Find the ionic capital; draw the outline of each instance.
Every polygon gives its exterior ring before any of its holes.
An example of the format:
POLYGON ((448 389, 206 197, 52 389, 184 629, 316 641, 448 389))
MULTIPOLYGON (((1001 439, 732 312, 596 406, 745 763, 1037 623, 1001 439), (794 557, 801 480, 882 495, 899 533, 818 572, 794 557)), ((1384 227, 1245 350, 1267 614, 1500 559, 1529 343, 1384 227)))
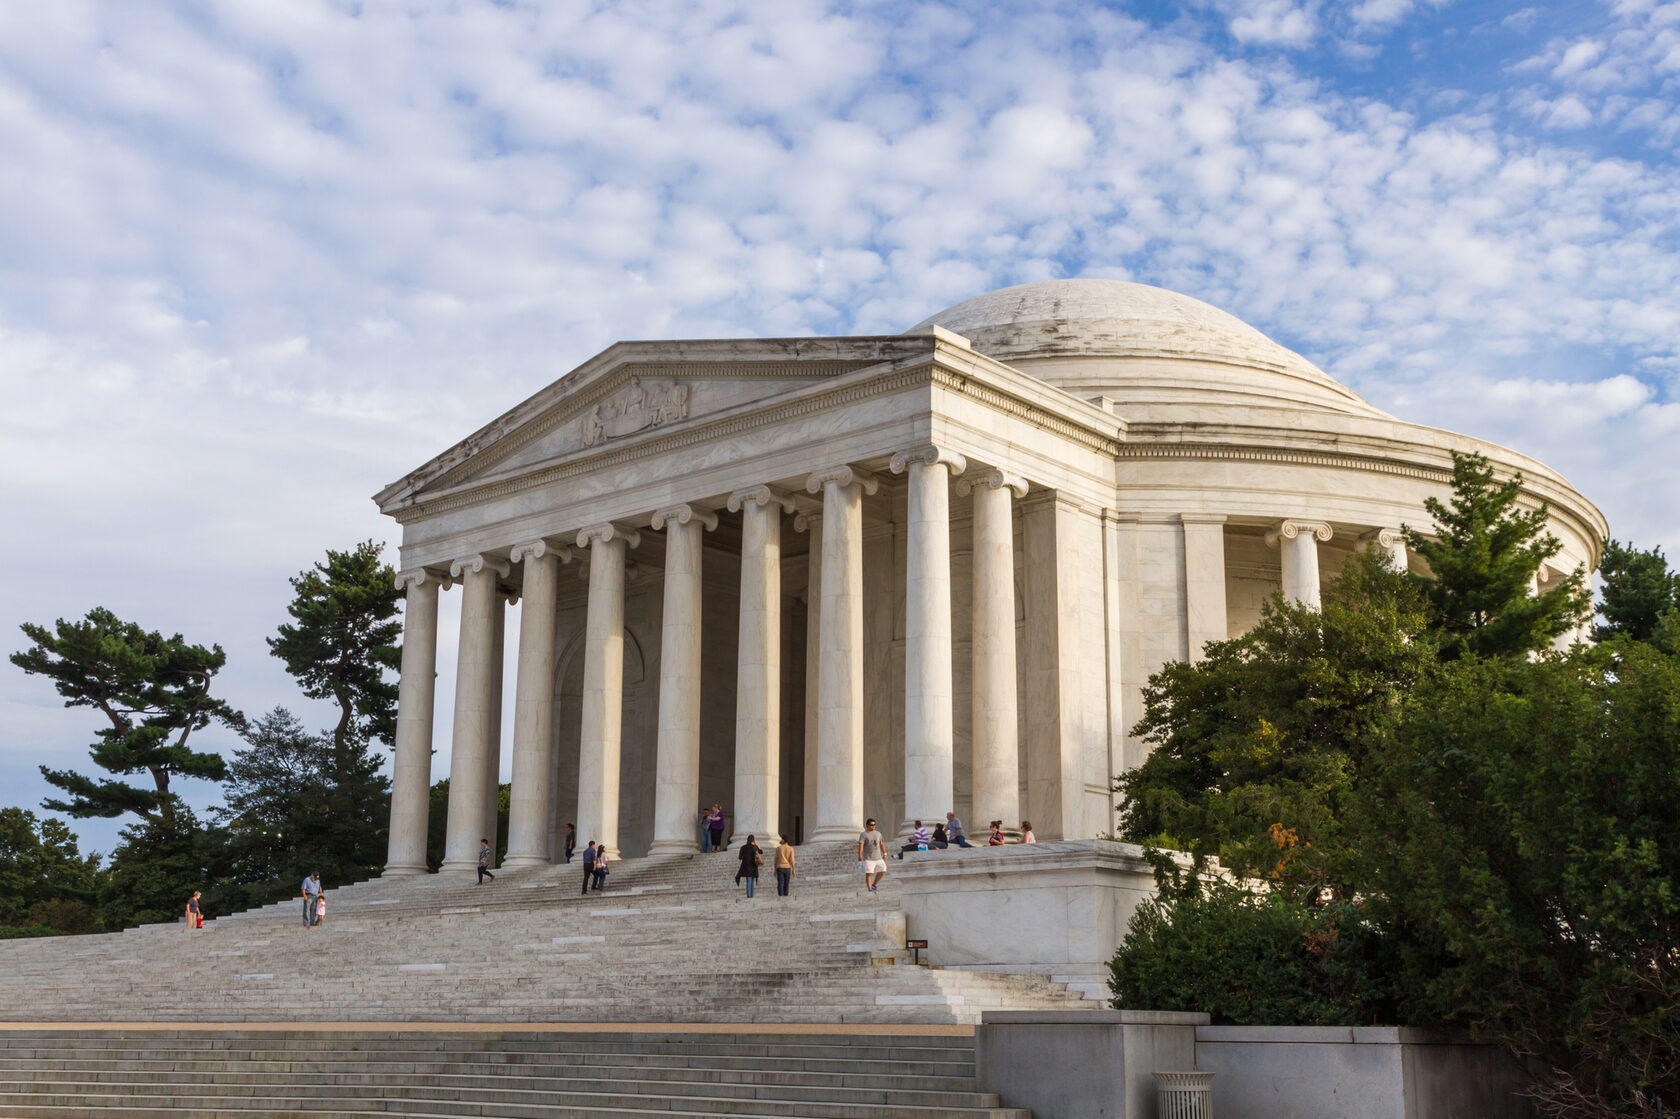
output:
POLYGON ((572 557, 571 547, 563 545, 557 545, 543 539, 515 545, 510 552, 510 561, 516 563, 541 559, 548 555, 556 555, 561 562, 569 562, 572 557))
POLYGON ((735 491, 728 496, 727 508, 732 512, 737 512, 747 505, 757 505, 762 506, 774 503, 784 512, 794 512, 796 507, 788 495, 768 485, 760 485, 735 491))
POLYGON ((1013 492, 1016 499, 1024 498, 1028 490, 1028 483, 1021 476, 998 469, 989 469, 978 472, 965 473, 955 486, 959 496, 967 496, 975 490, 982 488, 993 490, 1006 488, 1013 492))
POLYGON ((1294 539, 1303 534, 1314 537, 1321 542, 1329 541, 1333 536, 1333 530, 1329 524, 1322 522, 1290 519, 1281 522, 1278 528, 1266 534, 1266 541, 1269 546, 1277 546, 1279 539, 1294 539))
POLYGON ((841 465, 813 473, 808 478, 806 484, 807 492, 813 494, 820 493, 828 483, 833 483, 843 488, 852 485, 860 486, 864 494, 873 495, 878 492, 879 482, 873 473, 863 468, 850 465, 841 465))
POLYGON ((803 511, 796 514, 793 524, 796 531, 805 532, 819 528, 822 522, 822 513, 814 511, 803 511))
POLYGON ((696 520, 707 530, 715 530, 719 520, 714 512, 685 503, 655 511, 651 517, 651 527, 655 530, 665 529, 668 523, 673 521, 679 525, 686 525, 696 520))
POLYGON ((966 470, 967 464, 966 459, 960 454, 933 444, 927 444, 896 453, 892 456, 889 466, 892 473, 897 474, 904 473, 913 462, 926 466, 946 465, 952 475, 960 475, 966 470))
POLYGON ((440 590, 448 590, 453 582, 449 574, 423 568, 416 568, 397 572, 394 582, 397 589, 404 591, 430 583, 438 586, 440 590))
POLYGON ((627 548, 636 548, 640 542, 640 535, 638 531, 624 529, 610 522, 585 527, 579 531, 577 538, 577 548, 589 548, 598 543, 604 545, 621 540, 627 548))
POLYGON ((505 580, 511 573, 511 564, 493 557, 478 553, 455 560, 450 567, 450 574, 454 579, 461 580, 468 573, 476 574, 489 570, 505 580))
POLYGON ((1379 528, 1366 534, 1363 538, 1367 543, 1376 545, 1381 548, 1390 550, 1405 543, 1405 537, 1400 529, 1392 528, 1379 528))

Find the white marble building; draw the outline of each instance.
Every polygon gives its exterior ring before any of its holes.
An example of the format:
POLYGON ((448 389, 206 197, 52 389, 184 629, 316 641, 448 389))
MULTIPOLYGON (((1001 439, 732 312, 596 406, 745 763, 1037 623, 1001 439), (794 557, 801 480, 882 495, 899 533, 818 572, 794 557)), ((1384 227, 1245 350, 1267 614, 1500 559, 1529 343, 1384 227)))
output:
POLYGON ((1073 280, 1015 286, 958 304, 895 336, 617 343, 376 496, 403 528, 401 566, 408 602, 387 874, 423 873, 439 592, 462 597, 445 869, 469 870, 493 821, 500 753, 504 615, 512 602, 522 611, 515 671, 508 865, 536 865, 555 857, 565 821, 627 855, 696 848, 699 808, 723 802, 738 836, 850 839, 869 815, 890 832, 954 809, 977 831, 989 819, 1032 820, 1039 839, 1095 837, 1113 827, 1112 775, 1138 763, 1144 747, 1129 735, 1150 672, 1250 626, 1274 591, 1311 601, 1352 550, 1376 546, 1406 560, 1399 525, 1429 525, 1423 499, 1448 494, 1451 449, 1481 451, 1503 471, 1522 471, 1528 501, 1547 503, 1562 547, 1547 577, 1596 566, 1607 525, 1598 510, 1550 468, 1506 448, 1391 417, 1238 319, 1187 296, 1121 281, 1073 280))

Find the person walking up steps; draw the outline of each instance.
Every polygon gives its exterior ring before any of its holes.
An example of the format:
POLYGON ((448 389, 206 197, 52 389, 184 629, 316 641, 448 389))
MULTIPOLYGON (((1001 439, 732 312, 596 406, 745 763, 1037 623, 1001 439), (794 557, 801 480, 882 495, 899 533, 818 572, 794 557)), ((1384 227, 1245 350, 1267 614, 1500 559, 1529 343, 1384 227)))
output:
POLYGON ((494 880, 495 876, 490 870, 493 854, 487 839, 481 839, 481 846, 478 857, 477 869, 478 875, 478 884, 482 884, 486 877, 494 880))
POLYGON ((784 834, 775 857, 774 865, 778 896, 785 897, 790 895, 791 880, 795 872, 795 851, 784 834))
POLYGON ((762 850, 754 835, 749 834, 739 851, 740 865, 734 880, 738 883, 744 878, 746 882, 746 897, 750 899, 755 896, 756 883, 762 863, 762 850))
POLYGON ((310 876, 305 878, 302 885, 302 892, 304 900, 303 923, 307 928, 315 923, 315 904, 321 893, 321 885, 318 872, 312 872, 310 876))
POLYGON ((877 830, 877 823, 875 819, 868 819, 866 829, 859 837, 857 857, 865 878, 867 887, 870 892, 875 892, 886 870, 885 839, 883 834, 877 830))
POLYGON ((594 868, 597 856, 597 848, 594 840, 590 840, 582 855, 583 875, 581 894, 587 894, 591 885, 594 873, 594 868))

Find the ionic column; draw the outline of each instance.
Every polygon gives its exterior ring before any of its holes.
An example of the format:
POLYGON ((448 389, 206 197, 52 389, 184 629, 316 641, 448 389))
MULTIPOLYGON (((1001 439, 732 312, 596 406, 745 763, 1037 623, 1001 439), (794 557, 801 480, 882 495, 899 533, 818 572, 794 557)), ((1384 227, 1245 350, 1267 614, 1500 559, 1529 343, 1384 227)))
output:
POLYGON ((906 601, 905 784, 905 816, 900 832, 907 835, 913 820, 939 821, 954 802, 953 749, 953 687, 948 478, 965 470, 966 461, 959 455, 931 445, 893 455, 890 466, 894 473, 906 473, 908 484, 906 601))
POLYGON ((718 526, 716 514, 684 504, 654 512, 651 527, 666 533, 654 827, 650 853, 694 852, 698 849, 697 824, 700 773, 702 618, 702 569, 703 531, 718 526))
POLYGON ((513 547, 510 558, 523 566, 522 610, 517 668, 508 852, 503 865, 510 867, 545 865, 550 862, 548 846, 552 817, 550 755, 553 749, 553 710, 559 565, 570 556, 570 550, 539 540, 513 547))
POLYGON ((1392 528, 1382 528, 1369 533, 1366 538, 1369 547, 1377 548, 1387 553, 1395 570, 1401 573, 1409 572, 1409 557, 1405 538, 1401 530, 1392 528))
POLYGON ((868 472, 850 465, 812 474, 807 481, 807 491, 823 495, 820 573, 816 735, 817 747, 816 815, 809 839, 813 841, 850 840, 862 827, 864 808, 863 540, 862 497, 878 491, 878 481, 868 472))
POLYGON ((1318 542, 1331 540, 1333 533, 1331 527, 1323 522, 1300 520, 1284 520, 1276 531, 1267 535, 1267 542, 1279 544, 1282 570, 1282 592, 1286 599, 1317 609, 1321 606, 1318 542))
POLYGON ((766 485, 733 492, 728 499, 728 509, 742 512, 736 736, 736 760, 734 841, 737 846, 751 833, 766 850, 778 845, 779 785, 780 595, 780 520, 784 509, 792 510, 785 497, 766 485))
POLYGON ((1223 641, 1229 638, 1224 543, 1224 514, 1182 513, 1179 517, 1182 535, 1184 571, 1184 609, 1187 659, 1192 662, 1203 659, 1205 645, 1211 641, 1223 641))
POLYGON ((488 838, 492 851, 492 863, 498 845, 499 791, 499 777, 502 742, 504 695, 505 639, 507 607, 518 603, 518 596, 500 588, 493 613, 495 631, 492 642, 492 681, 490 689, 492 697, 490 727, 485 754, 484 801, 481 817, 483 821, 483 838, 488 838))
POLYGON ((805 708, 803 750, 804 755, 802 805, 804 824, 803 842, 809 842, 815 826, 819 779, 819 757, 818 742, 821 641, 821 583, 822 519, 820 514, 805 512, 795 516, 794 529, 807 533, 808 540, 806 593, 804 597, 806 627, 804 704, 805 708))
POLYGON ((1026 495, 1027 483, 1017 476, 995 469, 962 478, 957 487, 959 495, 972 494, 973 552, 972 645, 972 828, 994 819, 1004 820, 1012 829, 1020 818, 1013 506, 1013 499, 1026 495))
POLYGON ((392 877, 427 873, 426 857, 436 675, 437 617, 440 588, 449 586, 450 578, 422 569, 401 572, 395 579, 398 587, 407 589, 403 620, 403 639, 388 838, 388 862, 382 874, 392 877))
POLYGON ((577 547, 590 549, 590 561, 580 742, 577 829, 580 849, 593 839, 606 848, 611 859, 617 855, 623 688, 623 632, 625 549, 639 544, 639 534, 608 523, 587 528, 578 533, 577 547))
POLYGON ((484 816, 486 760, 496 723, 493 709, 501 700, 496 692, 496 615, 502 603, 499 581, 510 573, 509 565, 480 553, 453 563, 450 576, 464 584, 458 657, 445 849, 441 870, 471 872, 476 868, 480 839, 486 835, 484 816))

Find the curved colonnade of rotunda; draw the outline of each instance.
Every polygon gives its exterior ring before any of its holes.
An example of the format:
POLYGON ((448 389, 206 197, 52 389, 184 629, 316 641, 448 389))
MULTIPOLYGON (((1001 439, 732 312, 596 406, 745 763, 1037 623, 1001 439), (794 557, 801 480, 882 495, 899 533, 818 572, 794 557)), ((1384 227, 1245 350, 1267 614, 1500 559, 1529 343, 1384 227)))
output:
POLYGON ((730 807, 735 835, 849 840, 870 815, 890 833, 954 809, 972 826, 1030 818, 1040 839, 1095 837, 1113 828, 1112 775, 1139 763, 1146 747, 1130 735, 1149 673, 1249 627, 1273 592, 1310 602, 1354 551, 1376 547, 1413 566, 1397 530, 1431 525, 1424 499, 1448 497, 1452 451, 1479 451, 1503 474, 1522 472, 1525 504, 1547 503, 1561 550, 1541 574, 1548 580, 1596 566, 1607 528, 1600 512, 1552 469, 1504 447, 1392 417, 1238 319, 1187 296, 1117 280, 1066 280, 1012 287, 960 303, 894 336, 616 343, 375 497, 403 527, 400 578, 408 597, 388 875, 423 873, 432 747, 452 744, 445 870, 470 870, 494 821, 504 725, 511 725, 510 866, 557 860, 565 822, 622 854, 696 849, 698 811, 715 801, 730 807), (439 593, 462 595, 455 696, 446 725, 433 725, 439 593), (504 649, 508 608, 521 610, 517 648, 504 649), (515 674, 514 703, 503 711, 503 674, 515 674))

